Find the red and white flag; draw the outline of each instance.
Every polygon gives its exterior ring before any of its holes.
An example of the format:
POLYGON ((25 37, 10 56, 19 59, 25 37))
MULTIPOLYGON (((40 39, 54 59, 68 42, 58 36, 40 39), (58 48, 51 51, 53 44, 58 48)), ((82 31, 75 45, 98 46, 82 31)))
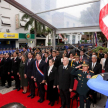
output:
POLYGON ((108 41, 108 0, 100 0, 100 9, 99 22, 100 28, 103 33, 107 39, 108 41))

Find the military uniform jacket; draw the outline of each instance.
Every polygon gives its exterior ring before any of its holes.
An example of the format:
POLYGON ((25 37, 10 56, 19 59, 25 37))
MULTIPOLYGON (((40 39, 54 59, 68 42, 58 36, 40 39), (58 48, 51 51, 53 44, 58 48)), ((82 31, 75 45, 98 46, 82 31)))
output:
POLYGON ((73 60, 72 67, 74 68, 82 64, 82 62, 80 60, 78 63, 74 61, 73 60))
POLYGON ((79 69, 79 70, 75 68, 71 71, 71 74, 77 76, 78 80, 77 91, 79 94, 80 95, 87 95, 87 94, 90 90, 88 86, 87 87, 87 82, 94 74, 94 72, 93 71, 89 71, 84 74, 82 70, 83 69, 79 69))

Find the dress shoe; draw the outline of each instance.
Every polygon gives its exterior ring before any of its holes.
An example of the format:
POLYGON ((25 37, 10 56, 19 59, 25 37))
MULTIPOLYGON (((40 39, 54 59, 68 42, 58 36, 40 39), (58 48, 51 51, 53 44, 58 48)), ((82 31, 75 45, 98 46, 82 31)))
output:
POLYGON ((40 99, 36 102, 40 102, 41 101, 41 97, 40 99))
POLYGON ((20 91, 20 88, 18 88, 17 91, 20 91))
POLYGON ((13 90, 17 89, 18 88, 13 88, 13 90))
POLYGON ((9 88, 11 86, 6 86, 6 88, 9 88))
POLYGON ((28 91, 24 92, 21 93, 25 94, 28 93, 26 92, 28 91))
POLYGON ((66 108, 62 106, 62 107, 59 108, 66 108))
POLYGON ((51 105, 51 101, 47 104, 50 105, 51 105))
POLYGON ((41 103, 45 100, 41 99, 40 103, 41 103))
POLYGON ((31 94, 26 97, 31 97, 32 95, 31 94))
POLYGON ((51 106, 54 106, 55 102, 53 102, 52 101, 51 106))
POLYGON ((31 99, 35 97, 35 95, 33 95, 32 94, 31 99))

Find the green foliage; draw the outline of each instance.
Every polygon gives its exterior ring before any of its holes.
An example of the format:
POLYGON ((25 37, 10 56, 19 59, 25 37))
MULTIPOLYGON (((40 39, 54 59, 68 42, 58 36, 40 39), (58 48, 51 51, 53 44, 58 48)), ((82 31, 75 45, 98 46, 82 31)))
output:
POLYGON ((42 35, 40 34, 47 35, 52 32, 52 29, 51 29, 47 27, 43 24, 37 21, 33 18, 28 15, 29 14, 25 14, 22 16, 22 20, 27 19, 28 19, 27 23, 25 25, 24 29, 27 30, 29 29, 29 26, 32 26, 31 30, 30 28, 30 33, 35 34, 35 30, 37 35, 38 34, 42 35))
POLYGON ((51 45, 51 42, 46 43, 49 45, 51 45))
POLYGON ((103 49, 103 53, 107 53, 108 52, 108 48, 100 46, 93 50, 93 52, 99 53, 98 52, 101 47, 103 49))

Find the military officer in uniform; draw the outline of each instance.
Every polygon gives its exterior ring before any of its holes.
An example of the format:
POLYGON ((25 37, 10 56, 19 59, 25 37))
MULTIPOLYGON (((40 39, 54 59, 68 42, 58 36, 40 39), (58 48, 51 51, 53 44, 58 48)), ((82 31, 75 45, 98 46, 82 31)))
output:
POLYGON ((71 67, 75 68, 76 67, 82 64, 82 61, 79 60, 79 55, 77 55, 77 52, 75 56, 74 55, 75 61, 73 61, 73 64, 71 61, 71 67))
POLYGON ((84 100, 86 100, 86 108, 90 108, 90 101, 89 100, 91 96, 92 91, 91 93, 91 91, 87 85, 87 81, 94 75, 94 72, 89 70, 88 71, 89 67, 88 63, 84 61, 83 64, 76 67, 71 71, 71 74, 77 76, 78 80, 77 93, 79 94, 80 100, 80 108, 84 108, 84 100), (82 65, 82 69, 78 69, 81 67, 82 65))

